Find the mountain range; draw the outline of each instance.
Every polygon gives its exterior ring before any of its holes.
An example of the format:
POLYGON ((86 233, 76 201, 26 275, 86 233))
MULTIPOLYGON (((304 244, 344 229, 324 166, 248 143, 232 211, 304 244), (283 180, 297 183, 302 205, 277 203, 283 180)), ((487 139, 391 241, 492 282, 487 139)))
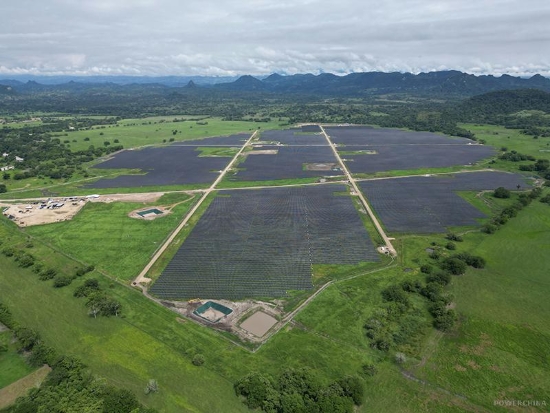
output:
POLYGON ((244 92, 312 95, 336 97, 356 97, 394 93, 407 93, 420 95, 471 96, 492 91, 529 88, 550 91, 550 79, 537 74, 529 78, 525 78, 503 75, 498 77, 491 75, 482 75, 478 76, 457 71, 451 70, 415 74, 409 73, 361 72, 341 76, 325 73, 319 75, 307 74, 286 75, 275 74, 262 78, 245 75, 238 78, 191 77, 187 76, 155 77, 108 76, 96 77, 56 77, 60 83, 53 84, 54 79, 46 77, 37 77, 26 82, 12 79, 0 80, 0 93, 25 94, 51 90, 79 93, 94 90, 118 90, 125 91, 154 90, 172 92, 176 90, 198 93, 202 90, 214 90, 232 92, 244 92))

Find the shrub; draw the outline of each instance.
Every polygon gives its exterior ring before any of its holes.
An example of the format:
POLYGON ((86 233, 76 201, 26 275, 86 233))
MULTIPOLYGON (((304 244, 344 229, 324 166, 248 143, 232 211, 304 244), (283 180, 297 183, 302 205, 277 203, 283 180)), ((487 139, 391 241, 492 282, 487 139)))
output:
POLYGON ((192 362, 192 364, 196 366, 202 366, 205 362, 205 357, 201 354, 197 354, 193 357, 192 362))
POLYGON ((447 239, 451 241, 462 242, 463 240, 464 239, 460 236, 456 234, 452 233, 448 233, 446 236, 447 239))
POLYGON ((410 304, 407 296, 404 292, 402 288, 397 285, 391 285, 382 291, 382 296, 385 301, 391 301, 401 303, 406 305, 410 304))
POLYGON ((342 389, 344 396, 352 399, 354 404, 358 406, 362 404, 365 394, 365 389, 364 384, 362 379, 356 376, 347 376, 337 381, 337 383, 342 389))
POLYGON ((456 250, 456 244, 452 243, 454 242, 450 242, 446 244, 446 249, 451 250, 456 250))
POLYGON ((510 198, 511 194, 509 190, 503 187, 498 187, 498 188, 494 190, 493 195, 496 198, 510 198))
POLYGON ((362 373, 367 376, 372 377, 376 375, 378 371, 375 365, 373 364, 366 364, 362 366, 362 373))
POLYGON ((435 318, 434 323, 434 327, 442 331, 447 331, 451 329, 454 325, 456 321, 457 317, 456 318, 456 313, 451 309, 452 310, 447 310, 441 315, 435 318))
POLYGON ((482 227, 481 231, 488 234, 494 234, 496 231, 498 229, 496 225, 489 223, 487 224, 486 224, 482 227))
POLYGON ((465 273, 467 266, 465 262, 460 259, 451 257, 447 258, 441 262, 440 267, 444 270, 449 272, 454 275, 460 275, 465 273))
POLYGON ((427 283, 434 282, 443 285, 448 285, 451 281, 451 275, 447 272, 442 271, 438 271, 427 276, 426 279, 427 283))
POLYGON ((17 265, 23 268, 27 268, 30 267, 34 265, 35 259, 32 255, 23 252, 19 252, 19 253, 15 255, 15 261, 19 264, 17 265))
POLYGON ((39 275, 39 279, 43 281, 49 280, 54 278, 57 274, 57 270, 53 268, 49 268, 47 269, 42 271, 39 275))
POLYGON ((5 255, 6 257, 10 257, 14 256, 15 252, 15 249, 11 247, 5 247, 4 249, 3 247, 2 254, 5 255))
POLYGON ((422 265, 420 268, 420 270, 422 273, 429 274, 432 272, 433 268, 429 265, 422 265))
POLYGON ((74 278, 72 276, 64 275, 58 275, 54 277, 54 281, 53 284, 54 288, 61 288, 63 287, 71 284, 74 278))

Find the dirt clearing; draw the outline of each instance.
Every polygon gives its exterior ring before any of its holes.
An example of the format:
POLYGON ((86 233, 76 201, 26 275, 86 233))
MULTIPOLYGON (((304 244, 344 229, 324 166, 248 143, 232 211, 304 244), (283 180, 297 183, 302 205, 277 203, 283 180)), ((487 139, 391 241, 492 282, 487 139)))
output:
POLYGON ((251 316, 243 322, 240 326, 243 329, 257 337, 262 337, 278 322, 275 318, 268 314, 262 311, 258 311, 251 316))
POLYGON ((59 222, 72 219, 88 201, 86 198, 64 198, 60 199, 51 199, 43 201, 35 201, 31 203, 0 204, 4 215, 21 227, 31 226, 59 222))

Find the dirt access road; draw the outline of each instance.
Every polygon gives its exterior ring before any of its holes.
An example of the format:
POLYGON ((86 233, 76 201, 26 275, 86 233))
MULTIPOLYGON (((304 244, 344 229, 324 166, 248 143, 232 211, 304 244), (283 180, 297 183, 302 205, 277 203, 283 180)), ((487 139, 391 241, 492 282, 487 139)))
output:
POLYGON ((323 134, 327 140, 336 158, 340 164, 350 184, 360 200, 379 233, 383 240, 389 253, 393 256, 397 255, 396 251, 392 244, 390 240, 385 233, 378 220, 374 214, 367 201, 360 190, 355 180, 342 160, 334 144, 331 140, 329 136, 321 125, 319 125, 323 134))

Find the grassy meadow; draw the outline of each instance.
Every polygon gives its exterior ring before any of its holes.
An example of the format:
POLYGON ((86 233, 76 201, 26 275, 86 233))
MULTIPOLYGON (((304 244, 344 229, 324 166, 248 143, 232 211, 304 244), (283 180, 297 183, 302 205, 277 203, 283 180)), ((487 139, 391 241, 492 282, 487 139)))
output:
POLYGON ((108 142, 112 145, 123 145, 125 149, 150 145, 156 145, 167 143, 172 139, 176 142, 242 133, 251 134, 258 129, 280 129, 279 121, 267 122, 224 121, 220 118, 212 117, 193 117, 192 119, 202 118, 199 120, 189 120, 189 117, 181 116, 158 117, 135 119, 125 119, 120 121, 115 125, 108 125, 96 126, 89 130, 77 131, 67 131, 67 136, 59 138, 63 140, 70 140, 68 147, 74 151, 88 149, 91 144, 96 147, 104 146, 104 142, 108 142), (179 119, 175 123, 174 119, 179 119))
POLYGON ((109 203, 88 203, 72 220, 44 225, 25 228, 26 233, 51 245, 56 249, 100 270, 121 281, 128 281, 138 275, 171 232, 183 218, 199 198, 200 194, 193 195, 181 194, 167 194, 154 203, 115 202, 109 203), (134 210, 148 206, 168 206, 174 205, 171 212, 153 220, 138 219, 127 216, 134 210))
POLYGON ((20 354, 17 351, 16 345, 12 341, 12 332, 8 330, 0 331, 0 347, 6 348, 6 351, 0 351, 0 389, 1 389, 18 380, 35 370, 26 363, 24 357, 20 354))

